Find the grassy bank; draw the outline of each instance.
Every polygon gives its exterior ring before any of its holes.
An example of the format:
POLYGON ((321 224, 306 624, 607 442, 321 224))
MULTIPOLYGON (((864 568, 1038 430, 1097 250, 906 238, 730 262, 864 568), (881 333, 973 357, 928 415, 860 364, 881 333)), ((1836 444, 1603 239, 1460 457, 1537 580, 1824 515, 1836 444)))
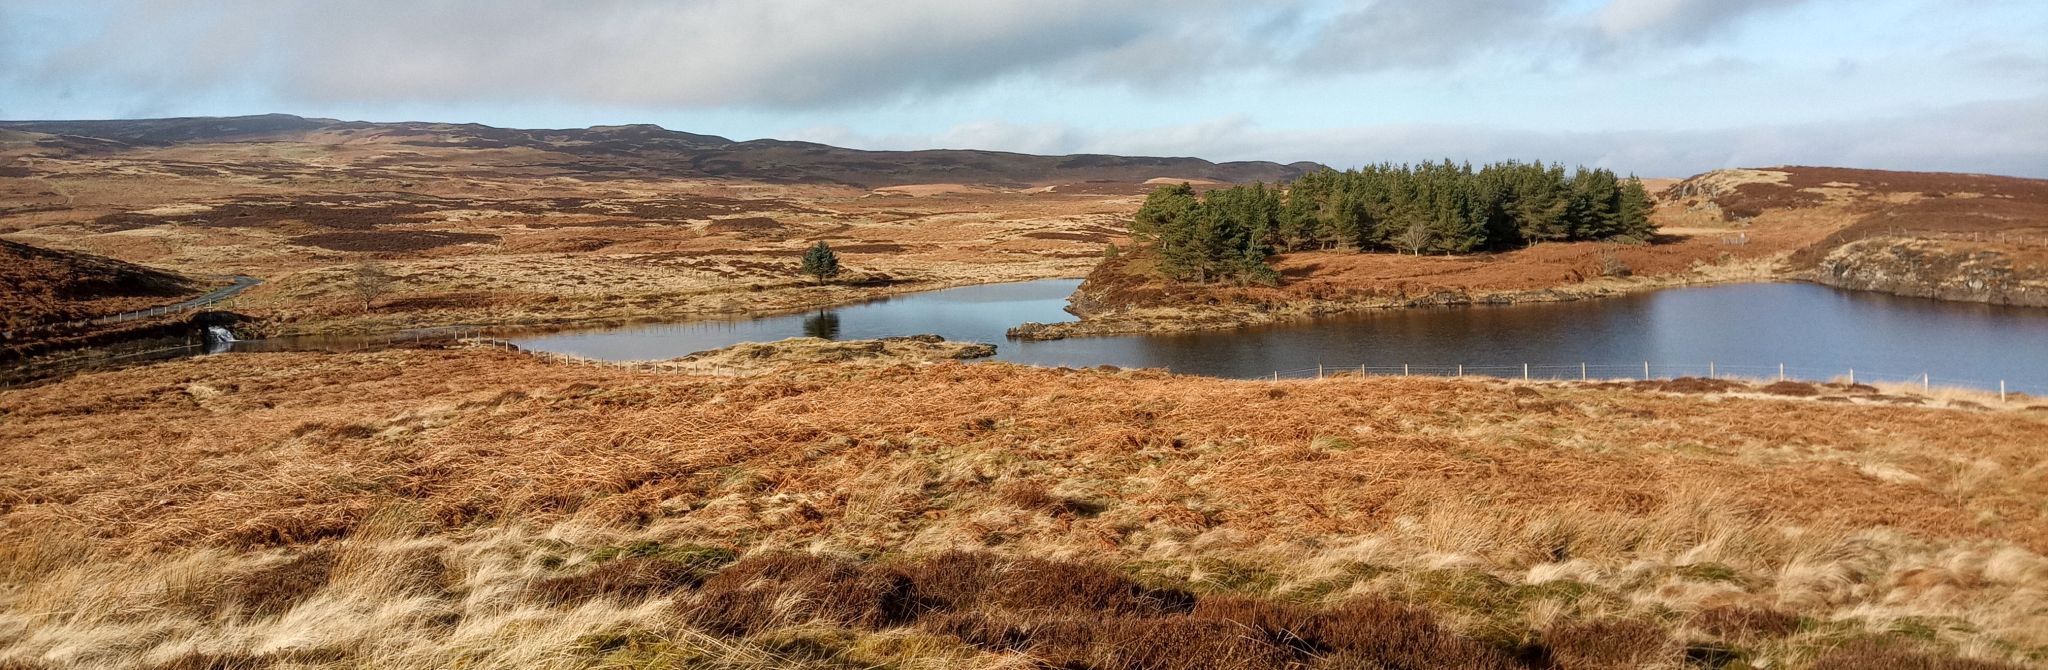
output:
POLYGON ((1087 667, 1349 667, 1411 659, 1404 667, 1686 667, 1690 659, 1764 667, 1973 667, 1957 659, 2039 666, 2047 659, 2044 409, 1927 408, 1841 390, 1794 398, 1743 385, 1531 385, 1479 380, 1348 378, 1278 383, 1187 378, 1142 371, 1062 371, 996 364, 877 367, 802 365, 768 376, 716 378, 546 362, 506 351, 458 350, 225 356, 102 373, 0 394, 0 580, 0 661, 23 667, 1021 667, 1041 662, 1087 667))

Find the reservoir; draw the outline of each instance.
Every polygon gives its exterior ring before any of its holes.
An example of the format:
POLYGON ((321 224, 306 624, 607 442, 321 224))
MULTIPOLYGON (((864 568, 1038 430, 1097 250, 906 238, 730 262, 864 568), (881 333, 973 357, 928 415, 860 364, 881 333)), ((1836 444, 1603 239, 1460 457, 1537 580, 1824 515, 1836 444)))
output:
POLYGON ((1857 380, 1905 381, 1995 389, 2003 379, 2010 390, 2048 396, 2048 310, 1918 299, 1796 283, 1747 284, 1667 289, 1610 298, 1563 303, 1386 310, 1224 331, 1022 342, 1006 340, 1005 330, 1026 321, 1051 322, 1073 320, 1063 307, 1080 280, 1062 279, 966 287, 920 293, 800 314, 740 320, 717 320, 564 332, 513 338, 521 347, 606 360, 656 360, 747 342, 810 336, 853 340, 925 333, 998 345, 997 360, 1044 366, 1165 368, 1180 373, 1241 378, 1308 376, 1363 367, 1374 374, 1491 375, 1546 378, 1626 378, 1661 377, 1718 375, 1773 378, 1783 365, 1787 377, 1826 380, 1854 375, 1857 380))

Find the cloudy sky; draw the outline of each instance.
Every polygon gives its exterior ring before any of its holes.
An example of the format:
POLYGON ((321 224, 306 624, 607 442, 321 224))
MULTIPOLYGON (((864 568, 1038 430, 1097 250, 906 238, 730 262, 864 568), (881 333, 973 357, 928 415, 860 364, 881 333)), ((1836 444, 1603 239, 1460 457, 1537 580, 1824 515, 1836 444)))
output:
POLYGON ((1041 153, 1094 152, 1355 164, 1448 157, 1478 161, 1516 157, 1593 164, 1656 177, 1730 166, 1811 164, 2048 175, 2048 3, 2041 0, 1267 0, 674 0, 9 0, 0 6, 0 118, 125 118, 279 112, 349 119, 459 121, 518 127, 564 127, 641 122, 738 138, 805 139, 861 148, 985 148, 1041 153))

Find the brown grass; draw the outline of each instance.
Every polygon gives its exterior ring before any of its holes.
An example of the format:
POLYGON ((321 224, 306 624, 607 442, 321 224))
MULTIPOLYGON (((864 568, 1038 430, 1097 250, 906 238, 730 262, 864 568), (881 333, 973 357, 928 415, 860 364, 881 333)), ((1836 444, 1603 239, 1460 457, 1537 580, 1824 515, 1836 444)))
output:
POLYGON ((236 355, 86 375, 0 397, 0 659, 58 667, 145 666, 192 658, 323 659, 372 667, 895 664, 934 659, 969 668, 1032 661, 1110 667, 1247 667, 1454 659, 1436 667, 1540 663, 1590 667, 1736 657, 1798 669, 1865 638, 1929 657, 2040 663, 2047 564, 2041 494, 2043 416, 2019 411, 1945 409, 1725 392, 1401 378, 1351 378, 1277 383, 1185 378, 1147 372, 1041 370, 1003 365, 811 366, 762 377, 712 378, 551 363, 489 350, 236 355), (690 547, 733 547, 744 559, 726 568, 719 552, 690 547), (1171 658, 1215 660, 1210 666, 1171 666, 1171 658))

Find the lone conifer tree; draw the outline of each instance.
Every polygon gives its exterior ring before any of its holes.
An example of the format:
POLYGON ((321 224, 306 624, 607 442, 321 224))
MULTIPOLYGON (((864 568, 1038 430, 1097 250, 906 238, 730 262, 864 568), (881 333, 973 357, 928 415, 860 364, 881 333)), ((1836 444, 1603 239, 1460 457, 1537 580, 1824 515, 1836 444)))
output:
POLYGON ((801 272, 814 277, 820 284, 839 274, 840 268, 837 256, 823 240, 808 250, 803 257, 801 265, 801 272))

